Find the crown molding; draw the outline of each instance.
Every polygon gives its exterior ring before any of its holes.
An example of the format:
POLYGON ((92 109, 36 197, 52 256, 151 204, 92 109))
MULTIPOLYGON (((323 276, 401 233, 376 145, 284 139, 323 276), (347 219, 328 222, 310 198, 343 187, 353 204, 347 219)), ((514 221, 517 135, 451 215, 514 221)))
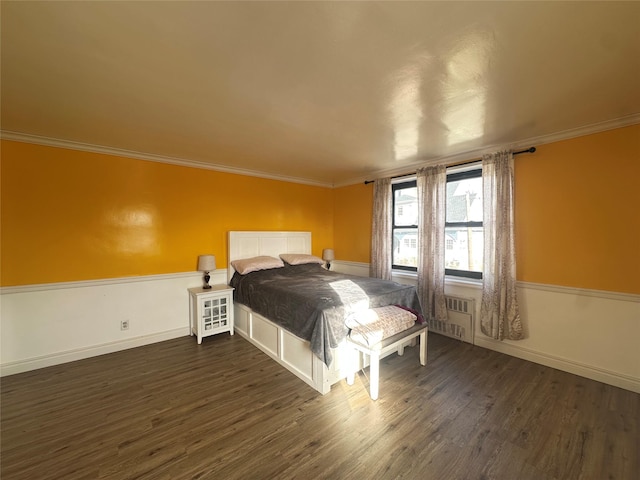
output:
POLYGON ((480 158, 485 154, 501 149, 510 148, 516 150, 547 144, 634 125, 640 123, 640 112, 615 119, 579 127, 541 136, 533 137, 512 143, 497 144, 474 149, 452 155, 422 159, 393 169, 378 170, 367 176, 363 176, 343 182, 335 183, 334 188, 351 185, 378 178, 393 176, 408 175, 414 173, 419 168, 436 164, 452 165, 458 162, 471 160, 475 158, 480 158))
POLYGON ((378 178, 414 173, 417 168, 435 164, 452 164, 458 162, 480 157, 497 149, 510 148, 514 150, 547 144, 633 125, 640 124, 640 112, 618 118, 549 134, 521 140, 516 142, 486 146, 446 156, 421 159, 393 169, 377 170, 368 175, 355 178, 341 182, 322 182, 314 180, 233 167, 160 155, 58 139, 17 132, 0 130, 0 139, 20 142, 117 156, 142 160, 241 175, 328 188, 335 188, 347 186, 378 178))
POLYGON ((19 142, 94 153, 123 157, 187 167, 262 178, 293 183, 305 184, 319 187, 332 188, 333 183, 269 173, 203 162, 134 151, 53 138, 17 132, 0 130, 0 139, 19 142))

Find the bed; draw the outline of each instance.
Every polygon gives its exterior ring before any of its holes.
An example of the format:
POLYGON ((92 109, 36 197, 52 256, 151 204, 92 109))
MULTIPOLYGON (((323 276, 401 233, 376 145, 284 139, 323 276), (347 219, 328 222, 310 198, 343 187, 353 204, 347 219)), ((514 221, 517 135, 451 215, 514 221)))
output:
POLYGON ((322 394, 328 393, 332 385, 362 366, 354 363, 354 357, 345 340, 348 333, 344 318, 355 312, 385 305, 400 305, 419 312, 420 306, 414 287, 375 279, 328 272, 318 263, 304 264, 257 271, 242 275, 237 274, 231 262, 261 256, 278 257, 282 254, 311 254, 311 232, 229 232, 228 283, 234 287, 235 331, 322 394))

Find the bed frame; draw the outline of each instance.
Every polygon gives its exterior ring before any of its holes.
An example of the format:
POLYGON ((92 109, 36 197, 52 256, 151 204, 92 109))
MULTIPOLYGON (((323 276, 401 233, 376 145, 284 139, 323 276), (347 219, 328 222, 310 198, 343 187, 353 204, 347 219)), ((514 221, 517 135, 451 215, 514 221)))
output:
MULTIPOLYGON (((353 346, 345 339, 335 348, 331 349, 333 360, 329 368, 312 352, 309 342, 296 336, 282 327, 259 314, 243 304, 234 303, 234 330, 270 357, 323 395, 329 392, 332 385, 370 364, 369 355, 354 355, 353 346)), ((276 257, 283 253, 302 253, 311 254, 311 232, 271 231, 230 231, 228 241, 228 284, 235 271, 230 263, 234 260, 264 255, 276 257)), ((379 358, 383 358, 396 352, 401 356, 405 346, 415 346, 415 339, 410 338, 406 341, 398 342, 395 349, 388 349, 380 353, 379 358)))
MULTIPOLYGON (((311 351, 309 342, 298 337, 273 322, 254 312, 247 306, 236 303, 234 307, 234 326, 236 332, 323 395, 329 392, 332 385, 344 378, 350 373, 359 369, 361 365, 352 365, 353 359, 350 347, 345 340, 337 348, 332 350, 334 360, 329 368, 311 351)), ((261 255, 277 257, 283 253, 302 253, 311 254, 311 232, 230 231, 228 241, 228 283, 235 272, 230 261, 261 255)))

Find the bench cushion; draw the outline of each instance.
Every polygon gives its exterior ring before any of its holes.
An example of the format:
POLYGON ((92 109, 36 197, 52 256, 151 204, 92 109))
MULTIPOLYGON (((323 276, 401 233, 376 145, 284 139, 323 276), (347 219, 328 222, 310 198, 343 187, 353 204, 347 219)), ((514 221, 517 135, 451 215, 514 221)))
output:
POLYGON ((387 338, 391 337, 412 327, 416 324, 417 316, 403 308, 391 305, 355 312, 346 319, 346 326, 351 329, 350 335, 350 339, 365 346, 372 346, 378 344, 387 338))

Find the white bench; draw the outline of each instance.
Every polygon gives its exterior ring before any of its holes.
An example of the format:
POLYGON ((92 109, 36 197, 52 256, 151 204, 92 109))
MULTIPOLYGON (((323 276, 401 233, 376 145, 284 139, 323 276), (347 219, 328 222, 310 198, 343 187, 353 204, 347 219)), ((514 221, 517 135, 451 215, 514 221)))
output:
MULTIPOLYGON (((370 357, 370 395, 373 400, 378 399, 379 381, 379 361, 381 356, 396 349, 399 356, 403 355, 406 342, 419 336, 420 338, 420 363, 425 367, 427 358, 427 323, 424 324, 417 324, 410 328, 387 338, 374 345, 366 345, 352 339, 348 336, 347 341, 354 350, 362 352, 370 357)), ((347 375, 347 384, 353 385, 355 378, 355 372, 353 371, 347 375)))

